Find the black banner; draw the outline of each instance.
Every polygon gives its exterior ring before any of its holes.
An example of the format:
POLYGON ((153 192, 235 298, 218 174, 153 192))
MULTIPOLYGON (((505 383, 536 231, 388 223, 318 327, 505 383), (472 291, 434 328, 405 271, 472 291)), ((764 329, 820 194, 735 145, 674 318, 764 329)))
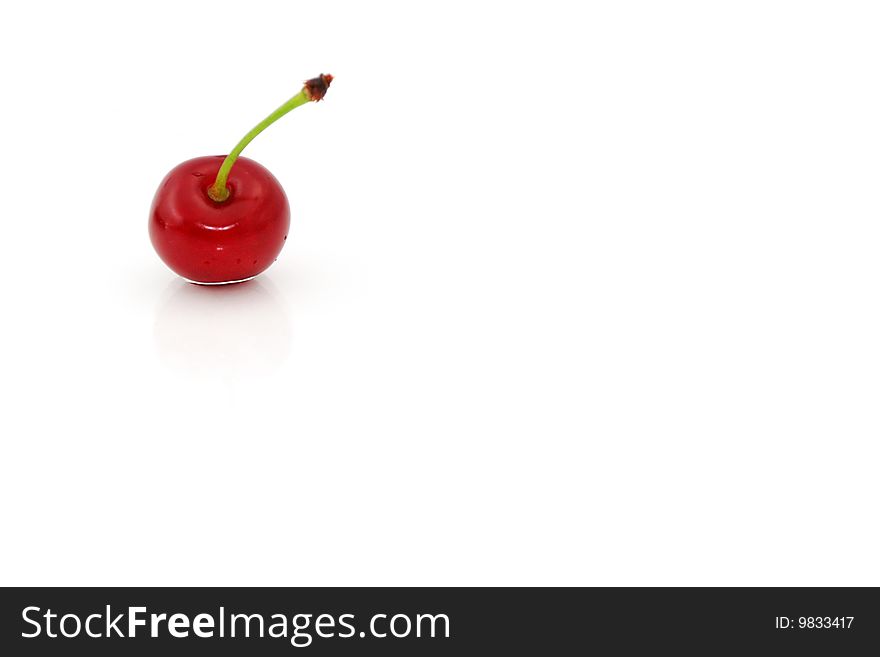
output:
POLYGON ((740 650, 739 654, 848 655, 875 653, 880 645, 880 594, 871 588, 269 588, 10 588, 0 591, 0 654, 5 655, 207 655, 351 655, 580 654, 599 649, 604 654, 650 654, 703 655, 740 650))

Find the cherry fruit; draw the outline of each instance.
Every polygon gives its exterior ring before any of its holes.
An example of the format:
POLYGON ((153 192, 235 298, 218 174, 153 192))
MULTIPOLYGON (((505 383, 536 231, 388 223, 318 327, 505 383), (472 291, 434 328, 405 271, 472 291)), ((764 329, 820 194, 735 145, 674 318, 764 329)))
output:
POLYGON ((239 156, 247 144, 268 126, 293 109, 308 102, 321 100, 333 78, 325 74, 306 82, 302 90, 267 117, 246 135, 227 156, 209 156, 192 159, 178 165, 165 176, 154 197, 150 213, 149 232, 153 246, 165 264, 177 274, 193 283, 214 284, 238 282, 252 278, 267 269, 277 258, 287 238, 290 222, 290 211, 286 195, 276 178, 257 162, 239 156))

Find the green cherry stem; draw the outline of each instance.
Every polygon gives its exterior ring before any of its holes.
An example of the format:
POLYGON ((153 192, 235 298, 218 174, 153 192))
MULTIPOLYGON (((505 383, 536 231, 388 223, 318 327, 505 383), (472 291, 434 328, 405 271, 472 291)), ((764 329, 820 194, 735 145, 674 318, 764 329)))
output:
POLYGON ((274 122, 294 109, 311 101, 321 101, 333 77, 327 73, 305 82, 302 90, 279 107, 245 135, 225 158, 220 168, 213 184, 207 191, 209 197, 216 202, 224 202, 229 198, 230 192, 227 186, 228 177, 235 162, 243 150, 253 139, 274 122))

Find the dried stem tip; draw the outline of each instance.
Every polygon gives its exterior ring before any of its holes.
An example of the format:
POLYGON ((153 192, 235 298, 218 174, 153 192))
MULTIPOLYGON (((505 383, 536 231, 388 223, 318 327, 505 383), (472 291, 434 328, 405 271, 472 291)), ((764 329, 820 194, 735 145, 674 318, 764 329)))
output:
POLYGON ((304 83, 304 90, 310 101, 319 101, 323 98, 333 79, 333 76, 329 74, 321 74, 320 76, 306 81, 304 83))

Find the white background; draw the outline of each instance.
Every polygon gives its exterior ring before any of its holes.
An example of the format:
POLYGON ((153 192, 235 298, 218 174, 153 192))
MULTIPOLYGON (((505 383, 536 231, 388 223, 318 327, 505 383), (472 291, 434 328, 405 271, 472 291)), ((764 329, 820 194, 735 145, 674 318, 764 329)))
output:
POLYGON ((874 2, 395 2, 145 2, 6 3, 0 22, 2 281, 2 415, 0 583, 6 584, 215 585, 656 585, 879 585, 880 391, 880 10, 874 2), (146 237, 150 197, 166 171, 190 156, 225 153, 248 129, 321 71, 337 76, 324 102, 297 110, 261 135, 246 151, 279 177, 292 201, 292 236, 276 265, 251 284, 221 289, 188 287, 162 265, 146 237))

